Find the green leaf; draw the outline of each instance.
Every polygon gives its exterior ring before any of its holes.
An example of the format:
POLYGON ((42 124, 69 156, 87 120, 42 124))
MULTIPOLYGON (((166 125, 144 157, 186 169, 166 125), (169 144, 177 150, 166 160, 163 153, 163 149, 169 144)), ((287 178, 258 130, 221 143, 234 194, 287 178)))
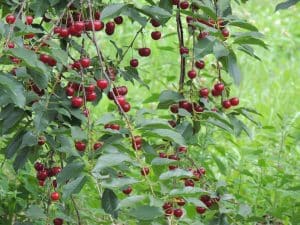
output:
POLYGON ((10 139, 9 145, 7 147, 5 155, 7 159, 11 159, 14 155, 20 148, 22 141, 22 139, 25 133, 25 131, 20 131, 18 134, 17 132, 11 141, 10 139))
POLYGON ((176 170, 172 170, 162 173, 159 177, 160 180, 167 180, 173 178, 180 178, 193 177, 193 173, 190 171, 185 170, 181 169, 174 169, 176 170))
POLYGON ((133 178, 116 178, 112 179, 112 180, 108 182, 109 181, 104 181, 102 182, 102 186, 106 188, 120 188, 127 185, 138 183, 139 181, 133 178))
POLYGON ((74 162, 68 163, 62 170, 59 174, 58 173, 57 180, 58 184, 63 184, 67 181, 73 178, 77 178, 83 170, 85 166, 85 164, 81 161, 76 161, 74 162))
POLYGON ((102 203, 102 207, 106 213, 110 214, 113 218, 117 219, 118 217, 118 208, 117 210, 118 204, 118 199, 113 190, 109 189, 106 188, 103 193, 101 201, 102 203))
POLYGON ((253 25, 245 21, 239 20, 235 20, 237 21, 231 21, 228 23, 229 25, 238 27, 252 31, 258 31, 258 29, 253 25))
POLYGON ((159 97, 159 103, 158 107, 159 109, 163 109, 167 108, 173 103, 183 99, 183 96, 178 93, 179 92, 168 90, 164 90, 166 91, 162 91, 161 95, 159 97))
POLYGON ((231 5, 230 0, 219 0, 217 1, 218 17, 225 17, 231 15, 232 13, 231 5))
POLYGON ((104 113, 106 114, 102 115, 100 119, 96 121, 95 125, 98 126, 96 125, 102 124, 104 125, 117 120, 115 115, 112 113, 104 113))
POLYGON ((210 17, 215 20, 217 19, 217 17, 216 13, 215 8, 212 3, 211 1, 207 0, 202 0, 201 2, 199 1, 193 1, 194 4, 203 11, 204 14, 210 17))
POLYGON ((219 214, 221 215, 216 215, 214 219, 213 218, 209 224, 210 225, 229 225, 227 218, 228 217, 224 214, 219 214))
POLYGON ((158 137, 163 138, 161 139, 166 139, 170 141, 172 141, 180 145, 185 145, 185 141, 181 134, 180 134, 173 130, 169 129, 153 129, 150 131, 148 131, 148 133, 153 134, 158 137))
POLYGON ((73 139, 76 140, 85 140, 87 137, 87 133, 81 129, 82 128, 76 126, 72 126, 71 129, 71 134, 73 139))
POLYGON ((141 119, 136 121, 137 125, 137 127, 148 128, 148 129, 151 128, 169 128, 170 130, 170 126, 169 123, 165 120, 157 118, 153 119, 149 119, 141 118, 141 119))
POLYGON ((242 37, 238 37, 234 39, 234 43, 237 44, 242 45, 240 44, 256 45, 260 46, 266 49, 268 49, 268 46, 260 39, 254 37, 248 36, 240 36, 242 37))
POLYGON ((169 194, 172 196, 179 196, 183 195, 183 196, 187 195, 191 195, 203 193, 208 193, 207 191, 201 188, 197 187, 186 187, 179 189, 175 189, 171 190, 169 194))
POLYGON ((125 4, 121 3, 123 4, 110 4, 103 9, 101 13, 101 17, 100 20, 103 20, 107 18, 113 18, 119 15, 120 15, 120 14, 125 6, 127 5, 125 4))
POLYGON ((130 162, 131 160, 131 158, 127 155, 119 153, 111 153, 113 154, 108 154, 102 155, 102 156, 98 158, 96 165, 93 170, 93 172, 97 172, 102 170, 103 169, 108 167, 117 166, 121 164, 121 163, 126 161, 130 162))
POLYGON ((280 3, 277 5, 275 11, 286 9, 298 3, 299 1, 300 3, 300 0, 287 0, 287 1, 280 3))
POLYGON ((134 84, 134 80, 138 81, 140 84, 148 88, 149 90, 149 87, 140 77, 137 69, 133 68, 129 66, 127 67, 125 67, 125 71, 122 70, 121 73, 125 80, 128 81, 132 82, 132 84, 134 84))
POLYGON ((212 155, 213 160, 214 160, 218 167, 220 172, 224 175, 227 175, 227 168, 221 159, 215 155, 212 155))
POLYGON ((16 172, 20 169, 23 168, 28 158, 29 154, 31 150, 31 148, 27 147, 24 148, 20 150, 19 150, 18 154, 15 159, 13 163, 13 167, 16 172))
POLYGON ((125 198, 119 202, 117 209, 120 209, 124 208, 134 206, 139 202, 145 199, 145 196, 143 195, 136 195, 132 196, 125 198))
POLYGON ((0 87, 5 94, 7 94, 11 101, 13 103, 19 107, 22 108, 25 106, 26 101, 25 96, 24 86, 11 76, 7 74, 7 75, 0 73, 0 87))
POLYGON ((151 162, 151 164, 155 166, 166 165, 174 164, 175 163, 179 161, 170 159, 166 158, 163 158, 158 157, 154 158, 151 162))
POLYGON ((49 119, 47 110, 45 107, 45 102, 42 102, 40 101, 34 104, 33 104, 32 108, 35 113, 33 121, 34 121, 34 123, 35 127, 38 132, 42 132, 46 130, 48 126, 49 122, 49 119))
POLYGON ((64 200, 68 198, 73 194, 75 194, 79 193, 85 184, 87 180, 87 176, 80 176, 74 180, 70 182, 65 185, 64 184, 63 191, 63 198, 64 200))
POLYGON ((168 18, 172 16, 172 14, 164 9, 157 6, 151 6, 145 5, 147 6, 143 6, 142 9, 140 9, 141 12, 153 18, 160 20, 168 18))
POLYGON ((235 53, 232 51, 230 51, 230 53, 228 57, 228 71, 231 76, 233 79, 236 85, 239 85, 241 81, 242 77, 240 69, 237 63, 237 59, 235 53))
POLYGON ((18 124, 24 118, 25 114, 25 113, 22 109, 14 107, 14 105, 10 104, 4 108, 2 108, 2 110, 0 113, 0 127, 1 133, 2 135, 6 134, 11 131, 14 126, 18 124))
POLYGON ((68 65, 68 53, 65 51, 61 49, 53 48, 51 50, 51 54, 56 60, 58 62, 62 63, 64 65, 68 65))
POLYGON ((207 208, 207 206, 200 200, 198 199, 200 198, 186 197, 185 199, 188 203, 192 203, 193 205, 198 206, 205 208, 207 208))
POLYGON ((154 219, 162 216, 163 214, 162 210, 160 208, 153 206, 141 205, 143 206, 138 206, 138 207, 130 211, 129 214, 130 215, 134 217, 139 220, 154 220, 154 219))
POLYGON ((28 67, 43 73, 46 74, 48 74, 49 69, 39 60, 35 52, 24 48, 13 48, 8 51, 8 53, 10 53, 15 56, 23 60, 28 67))
POLYGON ((213 53, 213 49, 215 41, 215 38, 213 37, 206 37, 208 38, 201 39, 197 41, 195 45, 194 52, 196 59, 201 59, 205 56, 209 54, 213 53))
POLYGON ((215 41, 213 47, 213 52, 216 58, 218 59, 222 57, 228 56, 229 55, 229 51, 222 42, 218 41, 215 41))
POLYGON ((238 46, 238 50, 239 50, 247 54, 252 57, 254 57, 256 59, 261 61, 261 59, 254 53, 254 49, 252 47, 248 45, 242 44, 242 46, 241 44, 239 48, 238 46))
POLYGON ((37 145, 38 141, 38 137, 31 131, 27 131, 23 137, 22 138, 22 142, 20 148, 24 148, 24 147, 37 145))
POLYGON ((238 214, 242 216, 242 217, 246 217, 250 215, 252 213, 252 209, 249 205, 245 204, 241 204, 239 207, 238 214))
POLYGON ((141 16, 139 11, 134 8, 130 7, 127 8, 127 9, 122 12, 122 14, 127 16, 134 22, 136 21, 137 22, 143 27, 145 27, 147 23, 147 18, 143 16, 141 16))
POLYGON ((37 205, 33 205, 29 206, 29 207, 25 213, 27 217, 33 220, 44 219, 48 218, 47 217, 44 213, 44 211, 43 211, 41 206, 37 205))

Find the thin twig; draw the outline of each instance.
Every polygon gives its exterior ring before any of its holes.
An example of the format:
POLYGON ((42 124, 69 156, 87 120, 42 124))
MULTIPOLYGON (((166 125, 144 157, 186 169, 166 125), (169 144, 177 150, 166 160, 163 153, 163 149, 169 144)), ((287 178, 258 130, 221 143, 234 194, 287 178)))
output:
POLYGON ((78 225, 81 225, 81 219, 80 214, 75 201, 73 197, 72 195, 71 198, 77 217, 78 225))

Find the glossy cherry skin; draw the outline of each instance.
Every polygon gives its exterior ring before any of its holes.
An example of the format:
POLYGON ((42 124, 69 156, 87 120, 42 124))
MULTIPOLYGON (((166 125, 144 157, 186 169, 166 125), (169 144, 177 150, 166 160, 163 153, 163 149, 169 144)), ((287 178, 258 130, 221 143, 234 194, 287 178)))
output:
POLYGON ((58 201, 60 198, 60 194, 58 192, 54 192, 50 194, 52 195, 50 196, 52 201, 58 201))

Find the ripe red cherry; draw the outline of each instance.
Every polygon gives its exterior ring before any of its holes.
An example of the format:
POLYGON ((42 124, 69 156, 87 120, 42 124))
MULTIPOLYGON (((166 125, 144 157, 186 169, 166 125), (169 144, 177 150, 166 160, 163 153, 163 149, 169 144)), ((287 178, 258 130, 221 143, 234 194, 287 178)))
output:
POLYGON ((145 167, 141 169, 141 175, 144 176, 148 175, 150 171, 148 167, 145 167))
POLYGON ((16 17, 14 15, 10 14, 6 16, 6 21, 8 24, 12 24, 15 23, 16 19, 16 17))
POLYGON ((206 210, 206 208, 198 206, 196 208, 197 213, 200 214, 204 214, 206 210))
POLYGON ((174 209, 174 212, 173 213, 175 217, 180 218, 183 214, 183 213, 182 209, 174 209))
POLYGON ((41 61, 46 64, 48 64, 50 57, 49 56, 45 54, 41 54, 39 58, 40 60, 41 61))
POLYGON ((193 180, 189 179, 186 179, 185 181, 185 185, 186 187, 191 186, 189 187, 194 187, 194 183, 193 180))
POLYGON ((189 49, 185 47, 180 47, 180 53, 181 55, 185 54, 189 54, 189 49))
POLYGON ((185 204, 185 200, 182 198, 176 198, 177 205, 182 206, 186 205, 185 204))
POLYGON ((40 136, 38 140, 38 145, 44 145, 46 141, 46 138, 44 136, 40 136))
POLYGON ((82 21, 77 21, 74 23, 74 27, 77 32, 82 32, 85 28, 85 23, 82 21))
POLYGON ((99 79, 101 80, 97 80, 97 86, 102 90, 106 89, 108 86, 108 81, 104 79, 99 79))
POLYGON ((113 22, 108 22, 106 25, 106 29, 105 30, 106 34, 111 35, 114 33, 115 29, 115 23, 113 22))
POLYGON ((222 106, 226 109, 229 109, 231 106, 231 104, 229 100, 225 100, 222 102, 222 106))
POLYGON ((119 17, 114 18, 114 22, 119 25, 123 23, 123 17, 121 16, 117 16, 119 17))
POLYGON ((71 87, 66 87, 66 91, 65 89, 66 93, 66 95, 69 96, 73 96, 75 92, 75 90, 71 87))
POLYGON ((161 32, 159 31, 153 31, 151 34, 152 39, 155 40, 159 40, 161 37, 161 32))
POLYGON ((69 36, 69 32, 68 28, 61 28, 59 35, 59 36, 63 38, 67 38, 69 36))
POLYGON ((61 30, 61 27, 55 27, 53 31, 55 35, 56 34, 60 34, 61 30))
POLYGON ((159 155, 160 158, 167 158, 167 154, 162 152, 160 152, 159 155))
MULTIPOLYGON (((95 31, 99 31, 103 29, 104 27, 104 23, 102 21, 96 20, 94 22, 94 27, 95 31)), ((92 30, 92 24, 90 21, 91 26, 90 24, 91 29, 89 30, 92 30)))
POLYGON ((131 106, 127 101, 125 104, 121 106, 123 110, 125 113, 130 111, 131 107, 131 106))
POLYGON ((200 40, 206 38, 208 35, 209 37, 209 32, 205 31, 201 31, 198 36, 199 41, 200 40))
POLYGON ((172 203, 170 202, 165 202, 163 206, 161 207, 165 210, 171 208, 172 208, 172 203))
POLYGON ((48 65, 52 67, 56 66, 57 62, 54 58, 50 57, 49 56, 48 65))
POLYGON ((44 165, 42 163, 38 162, 37 161, 34 165, 34 167, 36 171, 40 171, 44 170, 44 165))
POLYGON ((110 127, 112 130, 120 130, 120 126, 117 124, 111 124, 110 127))
POLYGON ((170 165, 168 166, 169 170, 174 170, 178 168, 178 166, 174 165, 170 165))
POLYGON ((90 62, 91 63, 89 58, 82 58, 80 61, 81 66, 84 68, 88 68, 90 66, 90 62))
POLYGON ((228 31, 225 27, 223 30, 222 28, 222 34, 224 38, 228 38, 230 34, 229 29, 228 31))
POLYGON ((122 190, 123 193, 127 195, 129 195, 132 191, 132 189, 129 185, 127 188, 122 190))
POLYGON ((93 84, 88 85, 90 86, 85 87, 86 92, 91 92, 95 91, 95 85, 93 84))
POLYGON ((31 25, 33 21, 33 17, 31 16, 26 16, 26 19, 25 24, 27 25, 31 25))
POLYGON ((220 82, 214 85, 214 89, 218 92, 222 92, 223 91, 225 87, 223 83, 220 82))
POLYGON ((178 152, 181 153, 186 153, 187 151, 187 147, 183 146, 181 146, 178 148, 178 152))
POLYGON ((131 67, 135 68, 138 67, 139 64, 138 59, 131 59, 130 63, 131 67))
POLYGON ((197 74, 195 70, 192 70, 188 71, 188 76, 191 80, 192 79, 196 78, 197 74))
POLYGON ((201 69, 203 69, 205 66, 205 62, 202 60, 198 60, 200 61, 196 61, 195 64, 196 68, 201 69))
POLYGON ((50 196, 52 201, 58 201, 60 198, 60 194, 58 192, 54 192, 50 194, 52 195, 50 196))
POLYGON ((178 113, 178 107, 179 109, 178 104, 174 104, 170 106, 170 111, 173 113, 178 113))
POLYGON ((48 176, 48 171, 45 169, 42 170, 37 172, 37 176, 36 176, 38 180, 42 180, 42 181, 46 180, 46 179, 48 176))
POLYGON ((75 146, 78 151, 85 151, 86 147, 86 144, 82 141, 77 141, 76 143, 75 141, 75 146))
POLYGON ((160 22, 154 19, 151 19, 150 22, 151 23, 153 27, 159 27, 160 26, 160 22))
POLYGON ((11 48, 10 49, 15 47, 15 44, 13 42, 9 42, 7 46, 9 47, 7 48, 11 48))
POLYGON ((173 213, 173 209, 171 208, 169 208, 165 210, 165 216, 171 216, 173 213))
POLYGON ((127 103, 125 97, 120 95, 121 96, 116 96, 116 100, 119 105, 123 108, 123 106, 127 103))
POLYGON ((95 12, 94 18, 97 20, 99 20, 101 16, 101 13, 97 11, 98 12, 95 12))
POLYGON ((93 145, 93 149, 96 150, 102 147, 102 143, 101 142, 97 142, 93 145))
POLYGON ((204 108, 202 106, 198 105, 194 105, 194 108, 195 112, 200 113, 204 111, 204 108))
POLYGON ((183 9, 187 9, 189 6, 189 2, 187 1, 184 1, 180 2, 180 8, 183 9))
POLYGON ((56 225, 62 225, 64 221, 64 220, 60 218, 56 218, 53 220, 53 224, 56 225))
POLYGON ((83 104, 84 102, 82 98, 80 97, 78 97, 74 96, 71 101, 71 103, 72 107, 76 108, 80 108, 83 104))
POLYGON ((180 1, 181 0, 172 0, 172 4, 174 5, 178 5, 180 1))
POLYGON ((149 48, 140 48, 138 51, 139 55, 143 57, 148 57, 151 53, 151 49, 149 48))
POLYGON ((214 89, 212 89, 211 92, 214 97, 216 97, 222 94, 222 92, 220 92, 214 89))
POLYGON ((117 92, 120 96, 121 95, 125 96, 128 92, 128 90, 126 86, 121 86, 117 88, 117 92))
POLYGON ((202 175, 205 175, 206 171, 204 167, 200 167, 197 171, 202 175))
POLYGON ((232 106, 237 106, 239 103, 239 98, 235 97, 234 97, 230 99, 230 102, 232 106))
POLYGON ((58 167, 53 167, 52 166, 51 171, 53 175, 54 176, 55 176, 61 172, 61 167, 60 167, 56 166, 58 167))
POLYGON ((90 102, 95 101, 97 99, 97 95, 96 92, 92 91, 94 92, 87 92, 86 95, 86 100, 90 102))
POLYGON ((209 94, 209 89, 207 88, 203 88, 199 90, 199 96, 205 98, 207 98, 209 94))

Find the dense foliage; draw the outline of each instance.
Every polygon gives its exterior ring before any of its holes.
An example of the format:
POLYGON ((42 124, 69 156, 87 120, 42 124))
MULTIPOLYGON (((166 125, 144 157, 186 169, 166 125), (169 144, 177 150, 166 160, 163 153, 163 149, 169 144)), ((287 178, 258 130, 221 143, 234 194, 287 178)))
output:
MULTIPOLYGON (((238 153, 219 146, 219 142, 225 139, 235 143, 237 137, 243 135, 252 136, 251 126, 259 126, 258 118, 261 114, 249 105, 239 102, 239 98, 232 94, 234 85, 240 85, 242 77, 236 52, 242 52, 249 56, 248 60, 261 59, 254 52, 254 46, 269 48, 263 41, 263 36, 254 25, 234 14, 231 0, 180 1, 176 0, 116 2, 84 0, 61 1, 53 0, 11 1, 1 3, 0 37, 3 45, 0 61, 0 108, 1 152, 5 157, 1 165, 0 180, 0 219, 2 224, 204 224, 281 224, 299 219, 299 201, 295 203, 295 209, 287 215, 282 216, 278 194, 274 191, 274 212, 264 211, 250 200, 251 196, 244 197, 242 177, 228 185, 220 175, 229 175, 228 160, 233 165, 238 153), (170 65, 163 64, 162 57, 168 57, 165 53, 176 54, 176 60, 170 65), (162 69, 158 73, 152 69, 151 63, 157 64, 162 69), (148 97, 141 102, 136 97, 143 96, 146 91, 148 97), (153 43, 162 41, 165 46, 153 47, 153 43), (177 74, 169 74, 170 67, 176 67, 177 74), (236 184, 239 192, 231 192, 236 184)), ((279 159, 288 134, 290 121, 282 125, 279 159)), ((245 162, 263 151, 259 148, 246 155, 239 153, 240 160, 245 162)), ((237 171, 256 181, 255 175, 241 166, 237 171)), ((262 171, 267 162, 263 156, 257 160, 262 171)), ((295 177, 287 177, 280 182, 287 182, 295 177)), ((289 6, 280 4, 282 9, 289 6)))

